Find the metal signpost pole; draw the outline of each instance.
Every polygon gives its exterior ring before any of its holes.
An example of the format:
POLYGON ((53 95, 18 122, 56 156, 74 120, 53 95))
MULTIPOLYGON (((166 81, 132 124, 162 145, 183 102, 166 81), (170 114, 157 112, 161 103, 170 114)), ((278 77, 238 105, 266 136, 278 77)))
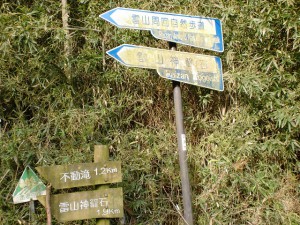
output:
POLYGON ((35 209, 34 200, 32 199, 30 199, 29 205, 30 211, 29 216, 30 214, 30 222, 33 223, 35 222, 35 209))
MULTIPOLYGON (((187 225, 193 225, 191 194, 187 161, 186 139, 184 131, 183 122, 182 101, 181 97, 180 82, 220 91, 224 89, 221 58, 217 57, 184 52, 179 52, 174 56, 172 51, 125 44, 107 51, 110 56, 126 66, 152 69, 156 69, 160 77, 173 80, 173 90, 175 110, 179 157, 184 213, 184 219, 187 225)), ((134 9, 117 7, 100 15, 101 18, 120 28, 127 28, 143 30, 149 30, 154 37, 160 39, 168 41, 170 49, 176 50, 176 43, 197 47, 219 52, 223 52, 224 48, 223 41, 221 20, 217 19, 194 16, 134 9)))
MULTIPOLYGON (((182 186, 183 205, 184 209, 184 216, 185 222, 189 225, 193 225, 193 218, 192 209, 191 194, 188 170, 187 159, 186 140, 183 122, 182 97, 181 96, 180 82, 176 81, 173 81, 173 93, 175 110, 176 126, 177 134, 178 148, 180 168, 180 174, 182 186)), ((170 49, 176 51, 176 43, 169 42, 170 49)))

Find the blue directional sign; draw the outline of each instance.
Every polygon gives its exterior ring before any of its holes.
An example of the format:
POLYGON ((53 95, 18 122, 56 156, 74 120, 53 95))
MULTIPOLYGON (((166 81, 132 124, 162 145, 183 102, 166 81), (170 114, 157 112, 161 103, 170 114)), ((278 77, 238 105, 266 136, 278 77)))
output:
POLYGON ((223 91, 224 87, 223 82, 221 58, 217 57, 184 52, 159 49, 124 44, 106 52, 112 57, 121 63, 126 66, 143 68, 156 69, 159 75, 164 78, 207 88, 215 90, 223 91))
POLYGON ((218 19, 195 16, 191 16, 178 14, 166 13, 117 7, 100 15, 100 17, 120 28, 127 28, 143 30, 150 30, 152 35, 156 38, 169 41, 197 47, 220 52, 224 51, 221 21, 218 19))

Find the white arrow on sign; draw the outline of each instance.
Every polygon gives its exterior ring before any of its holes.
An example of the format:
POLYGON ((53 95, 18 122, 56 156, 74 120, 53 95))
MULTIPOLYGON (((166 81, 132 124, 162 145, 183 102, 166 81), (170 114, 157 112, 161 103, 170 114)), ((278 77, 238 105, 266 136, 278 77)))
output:
POLYGON ((218 19, 201 17, 197 16, 192 16, 177 14, 157 12, 117 7, 100 15, 101 18, 121 28, 129 28, 143 30, 150 30, 152 35, 157 38, 169 41, 207 49, 220 52, 224 52, 221 21, 218 19))
POLYGON ((224 90, 221 59, 219 57, 203 55, 191 53, 168 50, 124 44, 108 51, 107 53, 125 66, 143 68, 156 69, 159 75, 164 78, 181 82, 216 90, 222 91, 224 90))

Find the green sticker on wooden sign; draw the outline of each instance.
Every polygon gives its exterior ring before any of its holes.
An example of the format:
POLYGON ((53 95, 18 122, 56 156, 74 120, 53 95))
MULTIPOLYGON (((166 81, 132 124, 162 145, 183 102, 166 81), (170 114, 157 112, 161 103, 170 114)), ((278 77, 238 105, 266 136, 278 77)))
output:
POLYGON ((37 200, 37 196, 44 195, 46 195, 46 187, 43 183, 39 178, 29 166, 27 166, 24 171, 13 193, 13 200, 14 204, 22 203, 31 201, 32 200, 37 200))

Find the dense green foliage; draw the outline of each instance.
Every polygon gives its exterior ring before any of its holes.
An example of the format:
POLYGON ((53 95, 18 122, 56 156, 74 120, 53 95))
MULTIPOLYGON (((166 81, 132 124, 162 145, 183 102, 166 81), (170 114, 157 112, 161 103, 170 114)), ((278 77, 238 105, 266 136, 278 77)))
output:
MULTIPOLYGON (((0 164, 0 224, 24 224, 29 221, 28 204, 12 204, 12 193, 26 165, 35 166, 73 163, 78 162, 92 162, 94 144, 109 144, 112 159, 122 160, 123 172, 123 184, 126 220, 127 224, 182 224, 182 219, 176 205, 182 210, 177 145, 174 121, 174 112, 171 82, 158 77, 154 70, 126 68, 105 55, 105 51, 124 43, 163 48, 167 48, 167 43, 153 38, 149 32, 117 28, 99 18, 99 14, 117 6, 218 18, 222 20, 225 45, 225 53, 217 53, 180 45, 177 50, 221 56, 223 64, 225 91, 219 92, 188 85, 182 85, 185 125, 187 136, 190 176, 193 194, 193 205, 195 224, 300 224, 300 61, 300 2, 296 0, 239 0, 217 1, 213 0, 133 1, 69 0, 71 43, 71 54, 67 59, 64 53, 65 34, 62 26, 60 1, 44 0, 2 0, 0 7, 0 114, 1 123, 0 136, 1 149, 0 164), (67 78, 64 68, 65 64, 71 69, 71 79, 67 78)), ((36 224, 46 224, 45 209, 36 202, 37 212, 36 224)), ((70 224, 94 224, 94 220, 65 223, 70 224)), ((115 219, 112 224, 120 224, 115 219)))

